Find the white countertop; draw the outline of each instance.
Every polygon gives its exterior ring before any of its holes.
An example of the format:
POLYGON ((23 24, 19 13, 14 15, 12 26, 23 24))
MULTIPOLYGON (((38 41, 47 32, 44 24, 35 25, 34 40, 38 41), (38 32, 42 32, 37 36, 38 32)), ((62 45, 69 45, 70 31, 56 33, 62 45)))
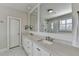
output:
POLYGON ((23 37, 23 38, 27 38, 31 40, 33 42, 38 45, 42 48, 48 52, 52 54, 56 54, 54 53, 59 54, 65 56, 79 56, 79 48, 78 48, 71 46, 61 43, 56 42, 54 41, 52 45, 50 45, 46 44, 41 41, 36 41, 40 39, 41 38, 37 38, 39 37, 32 35, 34 36, 24 34, 23 37))

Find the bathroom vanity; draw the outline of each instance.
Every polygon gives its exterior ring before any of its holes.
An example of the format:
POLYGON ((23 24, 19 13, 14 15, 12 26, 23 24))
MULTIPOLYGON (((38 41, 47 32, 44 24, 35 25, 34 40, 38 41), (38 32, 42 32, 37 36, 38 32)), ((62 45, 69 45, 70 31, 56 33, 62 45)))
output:
POLYGON ((40 40, 42 39, 35 35, 25 34, 24 33, 23 37, 22 44, 24 49, 29 56, 79 56, 79 48, 73 47, 74 46, 69 46, 69 45, 58 42, 54 40, 52 43, 54 44, 49 44, 44 42, 47 42, 43 40, 45 39, 40 40))

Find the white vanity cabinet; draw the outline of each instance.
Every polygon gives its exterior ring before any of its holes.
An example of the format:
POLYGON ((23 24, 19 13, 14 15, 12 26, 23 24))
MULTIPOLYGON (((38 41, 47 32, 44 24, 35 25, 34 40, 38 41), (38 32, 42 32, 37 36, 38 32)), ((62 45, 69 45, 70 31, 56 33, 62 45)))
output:
POLYGON ((23 37, 22 44, 24 49, 29 56, 33 56, 31 55, 36 56, 50 56, 50 53, 49 53, 43 49, 43 48, 38 45, 38 43, 32 42, 33 41, 29 39, 31 38, 26 38, 28 37, 24 38, 23 37))
POLYGON ((31 40, 30 40, 27 38, 23 39, 23 40, 22 44, 23 42, 23 46, 25 50, 28 55, 32 56, 32 44, 31 40))
POLYGON ((34 42, 33 45, 33 56, 50 56, 50 52, 49 54, 48 52, 44 50, 36 44, 34 42))

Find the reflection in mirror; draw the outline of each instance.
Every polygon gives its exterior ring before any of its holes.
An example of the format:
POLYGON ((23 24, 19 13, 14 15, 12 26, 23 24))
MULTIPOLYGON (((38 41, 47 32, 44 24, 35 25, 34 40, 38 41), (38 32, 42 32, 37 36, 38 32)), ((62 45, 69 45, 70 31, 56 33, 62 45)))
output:
POLYGON ((43 32, 55 33, 62 32, 72 32, 72 5, 69 3, 54 3, 56 4, 52 3, 44 3, 46 4, 41 4, 40 7, 41 8, 40 11, 41 12, 40 15, 41 20, 40 21, 40 31, 43 32))
POLYGON ((52 19, 49 19, 45 22, 47 22, 46 26, 47 24, 47 28, 44 30, 47 32, 54 32, 52 33, 61 32, 71 32, 72 30, 72 19, 71 14, 66 14, 68 15, 63 15, 63 16, 52 19))
POLYGON ((38 12, 37 13, 38 9, 36 8, 30 15, 30 30, 33 31, 37 31, 37 20, 38 14, 37 16, 38 12))

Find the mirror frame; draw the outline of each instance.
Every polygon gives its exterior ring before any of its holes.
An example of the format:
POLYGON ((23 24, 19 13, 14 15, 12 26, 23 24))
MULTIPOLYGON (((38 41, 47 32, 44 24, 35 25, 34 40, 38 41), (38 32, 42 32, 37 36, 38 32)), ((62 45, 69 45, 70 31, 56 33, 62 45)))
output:
MULTIPOLYGON (((37 9, 37 31, 33 31, 36 32, 40 32, 39 29, 40 25, 39 27, 40 22, 39 24, 40 20, 40 4, 38 4, 29 12, 28 17, 28 22, 29 24, 28 25, 30 26, 31 17, 30 19, 31 15, 31 13, 35 10, 37 9)), ((29 30, 31 31, 30 28, 29 30)))

